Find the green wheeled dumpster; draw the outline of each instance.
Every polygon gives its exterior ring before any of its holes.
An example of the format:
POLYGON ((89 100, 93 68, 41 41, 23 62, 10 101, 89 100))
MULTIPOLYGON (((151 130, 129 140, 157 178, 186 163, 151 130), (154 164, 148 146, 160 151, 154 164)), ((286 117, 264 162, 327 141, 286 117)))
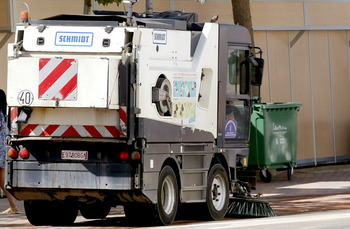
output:
POLYGON ((249 167, 259 170, 260 178, 265 182, 271 182, 272 177, 268 169, 280 169, 287 168, 287 176, 289 181, 293 173, 293 169, 296 165, 297 145, 297 114, 302 103, 294 103, 288 102, 286 103, 261 103, 253 105, 253 110, 251 120, 250 147, 249 158, 248 163, 249 167))

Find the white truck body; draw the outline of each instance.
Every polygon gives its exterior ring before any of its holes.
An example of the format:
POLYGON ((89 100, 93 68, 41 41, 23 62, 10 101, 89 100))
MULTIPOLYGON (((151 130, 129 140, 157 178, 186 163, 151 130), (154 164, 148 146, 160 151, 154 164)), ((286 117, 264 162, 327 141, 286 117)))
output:
POLYGON ((15 43, 8 45, 8 90, 9 122, 11 126, 11 147, 21 155, 7 160, 8 175, 6 179, 6 186, 19 200, 25 200, 28 219, 35 225, 58 223, 48 216, 46 221, 34 213, 37 207, 60 208, 68 205, 73 210, 62 218, 71 223, 76 213, 74 209, 80 209, 84 217, 103 218, 102 210, 122 203, 128 217, 132 217, 142 210, 153 214, 160 224, 169 224, 175 219, 178 203, 207 203, 211 218, 218 219, 223 217, 227 209, 229 190, 233 192, 238 170, 246 167, 249 149, 249 123, 251 107, 249 73, 251 65, 246 61, 251 52, 249 32, 243 27, 210 23, 200 24, 193 20, 194 14, 185 15, 185 19, 169 18, 150 18, 134 17, 133 26, 126 25, 127 20, 125 16, 109 14, 109 16, 87 17, 64 15, 38 21, 33 21, 17 26, 15 43), (170 210, 165 209, 167 203, 163 203, 164 186, 172 190, 169 198, 170 210), (236 75, 229 75, 233 65, 237 70, 236 75), (237 88, 242 88, 233 94, 225 91, 237 88), (233 76, 234 86, 226 86, 233 76), (21 157, 23 150, 29 153, 28 157, 21 157), (221 197, 217 196, 220 191, 224 193, 221 197), (210 198, 217 198, 218 204, 210 198), (154 212, 152 206, 158 206, 154 212))

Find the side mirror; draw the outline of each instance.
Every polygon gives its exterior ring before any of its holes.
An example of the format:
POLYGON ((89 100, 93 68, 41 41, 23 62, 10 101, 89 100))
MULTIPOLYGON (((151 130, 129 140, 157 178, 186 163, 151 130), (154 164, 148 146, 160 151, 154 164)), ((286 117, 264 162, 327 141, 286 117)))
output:
POLYGON ((254 58, 254 59, 257 64, 256 66, 254 62, 252 68, 251 81, 251 85, 257 86, 261 86, 262 82, 263 73, 264 67, 264 59, 260 58, 254 58))
POLYGON ((246 60, 240 63, 239 71, 240 77, 240 86, 239 91, 240 89, 240 94, 248 94, 249 92, 249 69, 249 62, 246 60))

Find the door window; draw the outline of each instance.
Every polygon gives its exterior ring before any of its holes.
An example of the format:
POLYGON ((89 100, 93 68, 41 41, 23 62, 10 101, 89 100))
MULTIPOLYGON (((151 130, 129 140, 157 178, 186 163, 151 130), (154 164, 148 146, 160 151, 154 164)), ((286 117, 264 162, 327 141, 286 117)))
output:
POLYGON ((247 77, 247 73, 246 70, 247 64, 245 56, 246 52, 245 50, 229 50, 228 55, 228 63, 227 84, 226 88, 228 96, 232 96, 244 94, 248 94, 249 84, 247 77))
POLYGON ((250 122, 250 110, 246 100, 227 100, 226 103, 226 107, 225 130, 225 137, 226 139, 230 139, 243 140, 248 139, 249 128, 250 122))

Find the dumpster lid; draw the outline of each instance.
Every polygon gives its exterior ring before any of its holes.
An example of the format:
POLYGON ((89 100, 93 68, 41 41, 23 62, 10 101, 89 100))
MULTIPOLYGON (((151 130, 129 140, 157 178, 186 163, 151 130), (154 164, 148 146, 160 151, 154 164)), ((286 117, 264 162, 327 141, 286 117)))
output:
POLYGON ((290 108, 298 108, 303 105, 301 103, 293 102, 282 102, 280 103, 266 103, 254 104, 254 106, 264 109, 273 109, 290 108))

